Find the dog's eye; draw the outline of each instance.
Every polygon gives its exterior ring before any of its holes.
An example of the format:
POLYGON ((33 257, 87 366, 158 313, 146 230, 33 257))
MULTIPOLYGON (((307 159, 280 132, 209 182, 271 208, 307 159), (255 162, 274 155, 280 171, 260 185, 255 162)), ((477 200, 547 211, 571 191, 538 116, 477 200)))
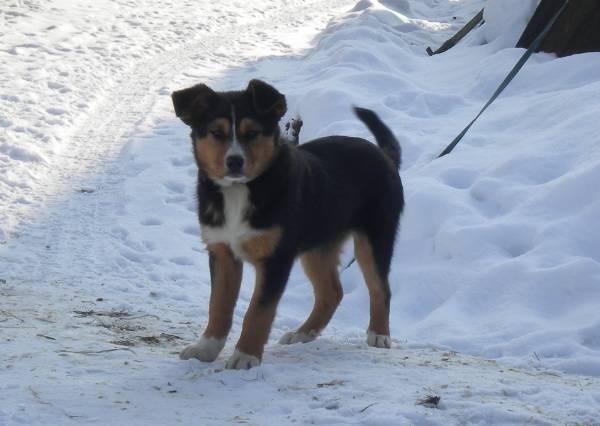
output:
POLYGON ((215 138, 219 139, 223 139, 225 136, 225 134, 220 130, 211 130, 210 132, 215 138))
POLYGON ((250 130, 245 133, 245 137, 250 140, 255 138, 258 136, 259 132, 254 130, 250 130))

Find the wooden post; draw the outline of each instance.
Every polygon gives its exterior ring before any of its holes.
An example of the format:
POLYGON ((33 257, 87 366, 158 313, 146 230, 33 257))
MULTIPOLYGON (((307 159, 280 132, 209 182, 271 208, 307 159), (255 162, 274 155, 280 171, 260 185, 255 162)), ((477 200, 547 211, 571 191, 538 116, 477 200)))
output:
MULTIPOLYGON (((571 0, 561 15, 555 23, 540 46, 539 50, 556 54, 560 57, 578 53, 600 51, 600 2, 596 0, 571 0)), ((528 48, 533 40, 541 31, 556 12, 563 5, 565 0, 542 0, 517 44, 521 48, 528 48)))
POLYGON ((430 57, 435 54, 443 53, 448 50, 457 44, 461 39, 481 22, 483 21, 483 9, 473 18, 460 30, 451 38, 444 43, 443 43, 441 47, 434 51, 428 46, 426 50, 430 57))

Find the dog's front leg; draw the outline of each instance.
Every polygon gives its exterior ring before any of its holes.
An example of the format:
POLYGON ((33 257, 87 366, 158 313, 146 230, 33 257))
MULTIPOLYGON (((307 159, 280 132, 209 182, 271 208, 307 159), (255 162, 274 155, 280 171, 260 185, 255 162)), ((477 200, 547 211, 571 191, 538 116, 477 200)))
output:
POLYGON ((187 347, 180 354, 180 359, 196 358, 205 362, 214 361, 224 347, 232 322, 233 313, 238 296, 242 277, 242 263, 236 259, 227 245, 221 243, 208 246, 211 281, 211 292, 208 324, 200 340, 195 344, 187 347))
POLYGON ((256 283, 251 301, 243 322, 242 331, 234 353, 226 363, 226 368, 233 369, 247 369, 261 364, 264 347, 268 339, 272 323, 276 313, 276 309, 284 289, 294 260, 293 256, 285 257, 278 256, 266 259, 254 265, 256 270, 256 283))

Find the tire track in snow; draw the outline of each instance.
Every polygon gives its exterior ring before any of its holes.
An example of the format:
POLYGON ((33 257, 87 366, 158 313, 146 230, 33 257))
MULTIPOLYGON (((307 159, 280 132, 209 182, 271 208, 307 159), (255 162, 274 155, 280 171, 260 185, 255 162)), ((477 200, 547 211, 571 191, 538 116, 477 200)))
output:
POLYGON ((120 186, 126 178, 127 159, 121 159, 122 151, 129 138, 144 121, 158 100, 169 93, 167 87, 174 78, 181 77, 182 70, 188 70, 195 66, 216 64, 223 69, 238 66, 249 60, 257 59, 251 47, 268 44, 271 49, 269 53, 282 55, 294 52, 293 48, 272 38, 279 32, 292 32, 295 26, 312 19, 329 19, 354 2, 349 0, 288 1, 274 12, 266 12, 261 21, 225 27, 216 34, 202 36, 184 45, 140 62, 129 72, 118 78, 70 139, 70 144, 63 154, 53 158, 44 186, 37 188, 36 203, 30 206, 28 215, 17 229, 17 239, 8 242, 8 248, 27 247, 27 251, 9 259, 8 276, 33 281, 68 278, 96 280, 103 269, 102 264, 110 247, 110 235, 111 224, 107 222, 113 209, 123 206, 123 196, 120 192, 120 186), (219 50, 226 50, 230 55, 222 55, 219 50), (80 271, 86 271, 86 277, 80 276, 80 271), (269 30, 277 22, 277 30, 269 30))

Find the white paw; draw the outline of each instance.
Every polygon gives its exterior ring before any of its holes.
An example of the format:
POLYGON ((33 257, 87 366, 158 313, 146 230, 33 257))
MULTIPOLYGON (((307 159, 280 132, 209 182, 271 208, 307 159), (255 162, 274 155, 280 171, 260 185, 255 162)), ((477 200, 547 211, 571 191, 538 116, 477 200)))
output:
POLYGON ((225 344, 226 339, 221 339, 206 337, 202 336, 200 340, 195 344, 187 347, 181 351, 179 357, 183 360, 194 358, 204 362, 211 362, 215 360, 223 348, 225 344))
POLYGON ((256 357, 252 355, 242 352, 236 349, 233 354, 225 364, 225 368, 230 369, 249 369, 256 366, 260 365, 260 360, 256 357))
POLYGON ((285 344, 306 343, 314 340, 318 337, 318 333, 315 331, 310 331, 309 333, 297 332, 288 332, 283 335, 280 339, 278 344, 285 344))
POLYGON ((391 348, 391 339, 389 335, 385 335, 377 334, 373 331, 369 330, 367 332, 367 344, 370 346, 380 348, 391 348))

